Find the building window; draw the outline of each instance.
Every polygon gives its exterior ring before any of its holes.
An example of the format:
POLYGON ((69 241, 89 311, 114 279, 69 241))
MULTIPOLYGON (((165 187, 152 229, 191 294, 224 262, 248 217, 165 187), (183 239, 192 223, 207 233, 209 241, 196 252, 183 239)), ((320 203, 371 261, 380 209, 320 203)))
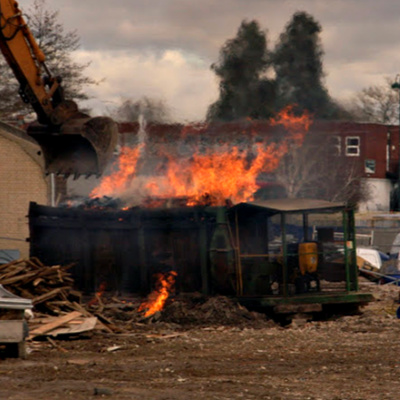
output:
POLYGON ((360 154, 360 138, 358 137, 346 137, 346 156, 359 156, 360 154))
POLYGON ((329 139, 330 149, 331 147, 333 155, 338 156, 340 156, 342 152, 341 147, 341 139, 343 139, 339 136, 331 136, 329 139))
POLYGON ((369 159, 365 160, 365 172, 368 174, 374 174, 376 171, 376 164, 375 160, 374 160, 369 159))

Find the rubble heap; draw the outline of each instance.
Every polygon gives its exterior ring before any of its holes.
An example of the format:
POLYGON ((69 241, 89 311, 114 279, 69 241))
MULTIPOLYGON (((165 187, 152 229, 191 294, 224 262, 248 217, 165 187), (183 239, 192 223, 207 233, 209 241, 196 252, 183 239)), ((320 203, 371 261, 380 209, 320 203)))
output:
POLYGON ((19 259, 0 266, 0 284, 4 286, 9 291, 23 298, 30 299, 36 311, 53 315, 58 315, 64 311, 73 309, 72 303, 80 301, 80 293, 72 289, 74 281, 68 270, 74 265, 60 266, 62 265, 47 266, 42 263, 35 257, 30 259, 19 259))

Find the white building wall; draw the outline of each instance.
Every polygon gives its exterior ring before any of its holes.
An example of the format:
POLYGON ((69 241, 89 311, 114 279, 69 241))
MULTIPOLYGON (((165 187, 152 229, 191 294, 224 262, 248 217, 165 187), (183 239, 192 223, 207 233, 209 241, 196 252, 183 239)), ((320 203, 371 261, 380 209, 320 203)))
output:
POLYGON ((365 179, 370 196, 368 201, 364 202, 359 205, 359 212, 373 212, 380 211, 386 212, 390 210, 390 195, 392 188, 391 182, 387 179, 382 179, 369 178, 365 179))

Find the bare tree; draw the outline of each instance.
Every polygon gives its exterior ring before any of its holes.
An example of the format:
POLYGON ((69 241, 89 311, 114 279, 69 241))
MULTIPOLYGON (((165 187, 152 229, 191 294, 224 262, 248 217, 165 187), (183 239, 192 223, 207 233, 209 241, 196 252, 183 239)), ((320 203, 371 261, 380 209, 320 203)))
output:
POLYGON ((360 166, 354 159, 341 155, 337 154, 330 136, 315 132, 311 132, 307 134, 304 144, 300 147, 292 146, 287 153, 282 159, 276 172, 276 178, 279 183, 285 187, 288 197, 293 198, 317 198, 332 201, 339 201, 354 205, 368 198, 368 194, 367 190, 360 166))
POLYGON ((314 146, 304 145, 306 146, 300 147, 290 146, 288 153, 282 159, 276 172, 276 177, 278 182, 285 187, 288 198, 298 198, 306 186, 317 185, 320 178, 319 174, 314 173, 318 170, 318 158, 314 157, 315 151, 314 146))
POLYGON ((348 102, 347 107, 353 116, 354 119, 361 122, 365 122, 387 124, 397 124, 399 115, 398 114, 399 100, 398 95, 391 87, 392 79, 388 77, 384 78, 385 83, 381 85, 373 85, 363 89, 359 92, 348 102))
MULTIPOLYGON (((76 101, 89 99, 84 89, 90 85, 99 83, 83 73, 89 64, 78 64, 73 58, 73 52, 79 48, 79 37, 76 31, 65 31, 62 24, 59 21, 59 12, 50 10, 46 0, 35 0, 27 10, 23 10, 26 14, 27 23, 34 36, 39 46, 46 56, 46 64, 54 76, 61 76, 63 79, 63 85, 65 92, 65 97, 76 101)), ((0 117, 7 117, 11 114, 25 115, 32 112, 31 107, 23 102, 18 95, 19 84, 13 74, 10 68, 4 59, 0 56, 0 73, 2 78, 0 81, 0 117)))

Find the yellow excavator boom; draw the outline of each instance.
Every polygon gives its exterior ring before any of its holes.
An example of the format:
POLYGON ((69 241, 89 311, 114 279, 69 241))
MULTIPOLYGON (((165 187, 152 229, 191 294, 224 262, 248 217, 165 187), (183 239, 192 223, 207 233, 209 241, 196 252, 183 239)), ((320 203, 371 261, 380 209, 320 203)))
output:
POLYGON ((37 141, 41 148, 44 156, 46 172, 60 174, 89 175, 93 174, 100 175, 111 158, 117 142, 117 125, 113 120, 107 117, 100 117, 92 118, 79 110, 75 101, 64 99, 64 94, 61 77, 53 77, 45 63, 45 56, 39 47, 27 24, 16 0, 0 0, 0 49, 18 81, 20 85, 19 93, 23 101, 31 105, 37 116, 37 121, 28 127, 27 133, 37 141))

